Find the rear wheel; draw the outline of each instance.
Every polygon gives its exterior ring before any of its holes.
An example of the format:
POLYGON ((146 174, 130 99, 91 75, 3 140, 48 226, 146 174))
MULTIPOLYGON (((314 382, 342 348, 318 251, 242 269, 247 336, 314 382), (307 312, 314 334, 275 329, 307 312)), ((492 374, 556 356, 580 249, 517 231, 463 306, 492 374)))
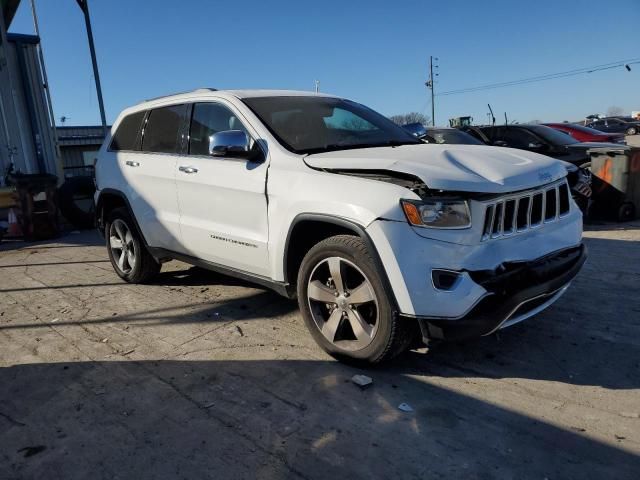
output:
POLYGON ((618 208, 617 219, 619 222, 623 222, 630 221, 635 219, 635 205, 630 202, 625 202, 618 208))
POLYGON ((106 244, 110 261, 115 271, 121 278, 130 283, 143 283, 149 280, 159 273, 161 266, 149 253, 137 232, 127 210, 123 208, 119 208, 112 211, 105 226, 106 244))
POLYGON ((339 359, 373 364, 392 358, 407 349, 414 338, 415 326, 409 320, 397 318, 380 273, 364 243, 358 236, 338 235, 327 239, 314 246, 303 259, 299 272, 297 288, 299 305, 308 329, 316 341, 325 351, 339 359))
POLYGON ((635 135, 637 133, 637 129, 635 127, 631 127, 627 129, 626 132, 627 135, 635 135))

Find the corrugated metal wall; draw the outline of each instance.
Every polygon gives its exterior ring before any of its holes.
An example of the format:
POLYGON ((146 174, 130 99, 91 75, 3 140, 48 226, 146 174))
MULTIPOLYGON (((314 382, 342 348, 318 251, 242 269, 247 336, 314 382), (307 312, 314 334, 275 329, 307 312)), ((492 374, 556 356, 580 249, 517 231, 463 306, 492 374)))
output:
POLYGON ((0 48, 0 60, 3 55, 7 62, 0 70, 0 165, 3 173, 10 162, 14 163, 16 169, 26 173, 37 173, 43 169, 47 173, 53 173, 62 178, 61 163, 57 160, 53 132, 53 123, 49 117, 47 100, 44 90, 40 65, 37 52, 38 38, 30 35, 9 34, 7 43, 0 48))

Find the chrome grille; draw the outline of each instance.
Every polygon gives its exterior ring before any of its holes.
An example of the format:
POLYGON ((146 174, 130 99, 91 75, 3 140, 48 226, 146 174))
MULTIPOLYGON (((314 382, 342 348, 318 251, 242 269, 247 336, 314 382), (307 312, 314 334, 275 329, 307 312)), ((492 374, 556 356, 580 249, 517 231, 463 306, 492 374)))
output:
POLYGON ((503 237, 526 231, 540 226, 547 223, 551 223, 568 214, 570 210, 570 192, 566 179, 531 191, 505 196, 486 204, 486 210, 482 239, 484 241, 490 239, 503 237))

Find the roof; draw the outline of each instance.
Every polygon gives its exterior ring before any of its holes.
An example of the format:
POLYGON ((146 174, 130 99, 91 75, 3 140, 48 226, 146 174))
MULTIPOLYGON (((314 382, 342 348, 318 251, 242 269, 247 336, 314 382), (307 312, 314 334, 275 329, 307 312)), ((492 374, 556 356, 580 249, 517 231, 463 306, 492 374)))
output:
POLYGON ((68 146, 89 145, 101 145, 105 138, 102 126, 92 126, 57 126, 56 129, 59 145, 62 147, 68 146))
POLYGON ((152 98, 139 103, 136 106, 158 101, 173 100, 177 101, 189 99, 194 96, 201 96, 224 97, 229 96, 237 98, 255 98, 260 97, 291 96, 312 96, 331 97, 335 98, 335 96, 321 93, 317 93, 309 91, 283 90, 256 89, 218 90, 213 88, 201 88, 190 91, 152 98))
POLYGON ((7 40, 12 43, 31 44, 35 45, 40 43, 40 38, 35 35, 26 34, 12 33, 7 33, 7 40))

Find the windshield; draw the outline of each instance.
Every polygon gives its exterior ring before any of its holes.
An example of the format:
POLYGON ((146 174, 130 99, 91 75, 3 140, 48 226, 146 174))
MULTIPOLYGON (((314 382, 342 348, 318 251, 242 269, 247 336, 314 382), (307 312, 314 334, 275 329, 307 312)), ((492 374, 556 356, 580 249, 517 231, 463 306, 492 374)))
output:
POLYGON ((304 154, 346 149, 413 144, 423 143, 387 118, 360 104, 342 99, 317 96, 278 96, 272 97, 246 98, 242 100, 255 113, 284 147, 295 153, 304 154))
POLYGON ((563 132, 558 131, 550 127, 545 126, 541 125, 528 125, 527 128, 550 143, 554 145, 569 145, 578 143, 580 142, 569 135, 563 132))
POLYGON ((475 145, 484 145, 483 143, 469 134, 456 129, 428 129, 427 135, 433 139, 438 144, 452 144, 475 145))

